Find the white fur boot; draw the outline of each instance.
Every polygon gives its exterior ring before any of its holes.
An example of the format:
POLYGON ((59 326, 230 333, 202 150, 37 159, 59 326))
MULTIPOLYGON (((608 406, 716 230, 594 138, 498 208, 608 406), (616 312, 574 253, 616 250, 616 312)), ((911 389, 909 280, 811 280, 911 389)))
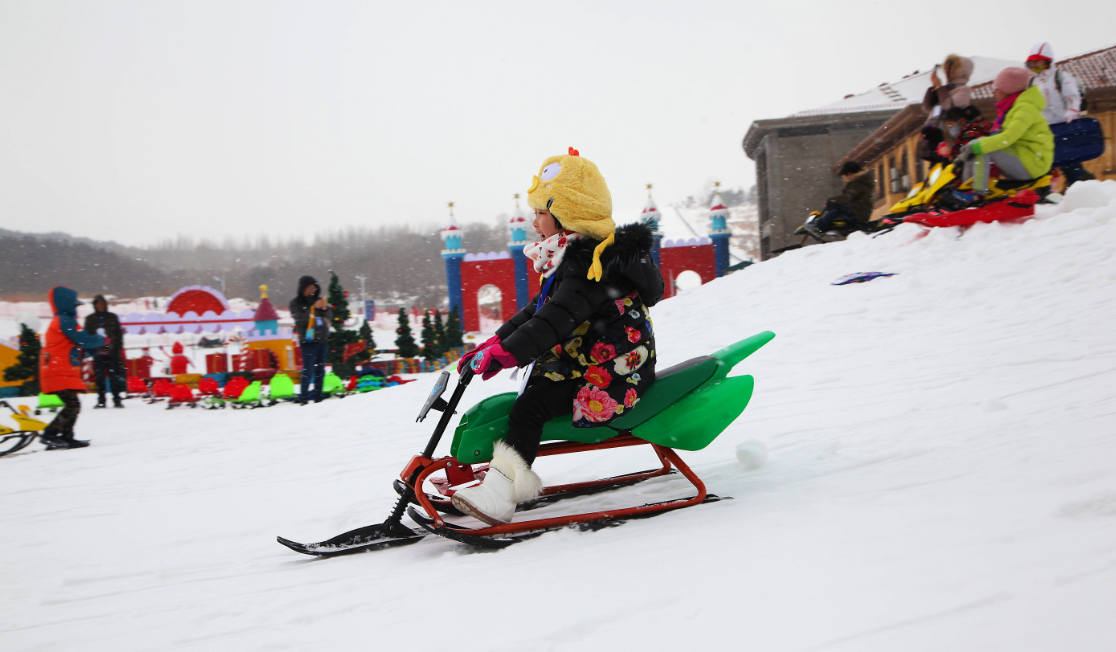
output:
POLYGON ((531 469, 515 449, 500 441, 495 444, 492 461, 482 484, 456 491, 452 499, 452 504, 463 512, 492 525, 508 524, 513 518, 517 503, 537 497, 542 489, 542 481, 531 469))

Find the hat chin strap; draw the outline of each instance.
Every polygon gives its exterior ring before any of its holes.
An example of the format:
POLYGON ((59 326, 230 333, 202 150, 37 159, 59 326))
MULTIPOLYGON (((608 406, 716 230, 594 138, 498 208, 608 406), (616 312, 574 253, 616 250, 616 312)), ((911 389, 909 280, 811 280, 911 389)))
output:
POLYGON ((610 233, 594 250, 593 261, 587 274, 588 279, 599 282, 603 275, 603 266, 600 260, 600 256, 604 250, 615 242, 615 237, 614 233, 610 233))

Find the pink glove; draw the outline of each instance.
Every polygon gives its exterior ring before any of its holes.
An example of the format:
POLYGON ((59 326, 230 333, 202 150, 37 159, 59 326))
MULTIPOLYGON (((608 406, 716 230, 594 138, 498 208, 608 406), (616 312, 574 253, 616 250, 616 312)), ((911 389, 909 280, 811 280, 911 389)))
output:
POLYGON ((492 346, 492 345, 500 343, 500 339, 498 335, 495 335, 466 354, 459 360, 458 367, 459 374, 471 361, 479 352, 492 346))
POLYGON ((483 380, 488 380, 505 368, 518 366, 518 362, 510 353, 506 352, 500 343, 496 343, 479 352, 470 362, 470 367, 475 374, 480 374, 483 380))

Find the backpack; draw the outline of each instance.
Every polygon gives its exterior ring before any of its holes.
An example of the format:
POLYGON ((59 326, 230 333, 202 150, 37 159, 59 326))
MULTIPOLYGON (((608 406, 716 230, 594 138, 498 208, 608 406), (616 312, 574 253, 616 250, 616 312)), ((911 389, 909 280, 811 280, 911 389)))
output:
MULTIPOLYGON (((1078 81, 1079 107, 1079 113, 1087 112, 1087 100, 1083 84, 1078 81)), ((1059 93, 1062 94, 1062 71, 1059 69, 1055 69, 1055 77, 1056 87, 1059 93)))

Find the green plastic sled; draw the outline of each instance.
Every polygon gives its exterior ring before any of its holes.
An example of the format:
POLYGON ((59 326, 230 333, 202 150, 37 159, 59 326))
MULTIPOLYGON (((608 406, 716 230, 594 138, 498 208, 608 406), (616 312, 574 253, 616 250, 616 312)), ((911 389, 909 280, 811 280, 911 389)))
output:
POLYGON ((261 403, 261 396, 262 385, 261 381, 252 381, 245 389, 237 399, 228 402, 235 407, 243 407, 261 403))
POLYGON ((339 376, 335 372, 330 372, 325 374, 323 386, 323 393, 327 395, 344 392, 344 385, 339 376))
MULTIPOLYGON (((606 426, 593 428, 574 428, 570 416, 557 417, 544 425, 542 441, 572 441, 584 443, 599 443, 629 430, 635 437, 663 446, 683 450, 700 450, 710 443, 741 414, 748 404, 754 389, 753 376, 726 377, 733 367, 775 337, 774 333, 765 331, 706 356, 701 356, 658 372, 656 379, 635 407, 606 426)), ((465 412, 456 430, 450 452, 461 463, 477 463, 491 460, 494 442, 507 436, 509 410, 517 397, 516 393, 504 393, 484 399, 465 412)))
POLYGON ((38 402, 37 409, 41 410, 48 409, 54 411, 63 408, 64 404, 59 396, 55 394, 48 394, 40 393, 38 396, 38 402))
POLYGON ((269 391, 269 397, 273 403, 283 400, 294 400, 295 396, 293 380, 285 374, 277 374, 270 380, 269 391))

